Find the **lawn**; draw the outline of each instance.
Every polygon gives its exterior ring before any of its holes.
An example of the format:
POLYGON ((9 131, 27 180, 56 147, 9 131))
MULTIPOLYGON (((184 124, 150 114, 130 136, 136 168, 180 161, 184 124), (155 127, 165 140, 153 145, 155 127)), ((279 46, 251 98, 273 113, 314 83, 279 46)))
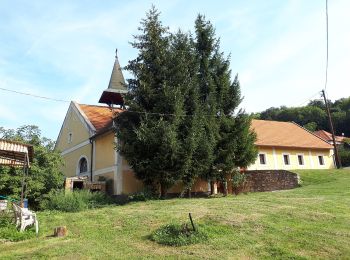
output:
POLYGON ((141 202, 136 202, 121 206, 113 206, 76 213, 38 212, 41 230, 39 237, 19 242, 0 242, 0 258, 60 258, 69 259, 156 258, 244 258, 259 259, 263 258, 296 259, 331 258, 350 259, 350 170, 339 170, 319 171, 298 171, 303 181, 302 187, 293 190, 273 192, 243 194, 224 198, 176 199, 141 202), (182 223, 188 221, 188 212, 191 212, 195 223, 208 234, 208 240, 198 244, 176 247, 160 245, 148 239, 149 235, 157 228, 169 223, 182 223), (70 232, 66 238, 51 238, 55 226, 66 225, 70 232))

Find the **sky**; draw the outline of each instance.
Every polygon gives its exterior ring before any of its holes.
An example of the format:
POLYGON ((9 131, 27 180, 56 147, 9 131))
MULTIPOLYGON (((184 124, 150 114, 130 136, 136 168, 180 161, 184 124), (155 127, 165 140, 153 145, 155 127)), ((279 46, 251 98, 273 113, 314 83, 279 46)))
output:
MULTIPOLYGON (((115 58, 115 49, 118 48, 118 55, 121 66, 127 65, 128 61, 136 58, 137 52, 129 44, 138 33, 139 23, 153 3, 161 13, 160 20, 174 32, 180 28, 184 31, 193 31, 194 21, 198 13, 203 14, 212 22, 221 41, 221 47, 226 55, 231 55, 231 64, 232 76, 238 73, 244 100, 240 106, 248 112, 260 112, 270 107, 306 105, 310 99, 320 98, 318 92, 325 87, 326 57, 326 0, 265 0, 234 0, 228 1, 190 0, 154 1, 140 0, 122 1, 118 0, 110 1, 54 1, 40 0, 32 1, 0 0, 0 88, 4 88, 36 95, 88 104, 97 104, 102 91, 107 88, 115 58)), ((57 102, 8 92, 0 89, 0 126, 8 129, 30 124, 39 126, 43 136, 56 140, 70 102, 57 102)), ((350 96, 350 17, 347 13, 350 9, 350 0, 328 0, 329 29, 329 59, 327 93, 329 99, 333 100, 350 96)), ((123 72, 126 78, 130 77, 129 73, 123 72)))

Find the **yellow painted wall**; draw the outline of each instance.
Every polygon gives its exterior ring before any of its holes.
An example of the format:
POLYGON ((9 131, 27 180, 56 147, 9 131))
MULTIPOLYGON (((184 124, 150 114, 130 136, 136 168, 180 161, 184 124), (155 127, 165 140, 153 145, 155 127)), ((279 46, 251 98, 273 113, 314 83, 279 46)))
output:
POLYGON ((76 176, 78 164, 81 157, 82 156, 86 157, 88 162, 88 172, 90 172, 91 156, 91 144, 88 144, 76 150, 62 156, 64 161, 64 165, 62 169, 63 172, 66 177, 69 177, 76 176))
POLYGON ((142 182, 136 178, 134 172, 131 170, 123 170, 123 186, 122 193, 125 194, 130 194, 142 191, 144 187, 142 182))
MULTIPOLYGON (((192 187, 191 191, 194 192, 207 192, 208 190, 208 182, 199 178, 195 181, 195 182, 193 186, 192 187)), ((183 184, 180 180, 180 182, 178 182, 172 187, 168 190, 168 193, 181 193, 183 190, 183 184)))
POLYGON ((89 131, 73 109, 69 109, 67 113, 66 119, 62 127, 60 135, 57 141, 56 149, 62 152, 79 144, 89 139, 90 136, 89 131), (69 134, 70 133, 72 133, 72 140, 70 143, 68 142, 69 134))
POLYGON ((114 142, 114 135, 112 132, 104 135, 100 136, 95 139, 95 169, 93 170, 97 170, 105 168, 114 166, 116 164, 116 160, 115 155, 116 152, 114 148, 115 147, 114 142))
POLYGON ((254 164, 248 167, 248 170, 266 170, 283 169, 287 170, 300 169, 327 169, 334 168, 332 150, 322 150, 314 149, 310 150, 306 149, 297 149, 269 148, 265 148, 259 147, 259 153, 262 153, 266 155, 266 164, 264 165, 260 164, 259 157, 258 157, 254 164), (288 154, 290 159, 290 165, 285 165, 284 163, 283 154, 288 154), (304 165, 299 165, 298 159, 297 155, 303 155, 304 161, 304 165), (321 165, 320 166, 318 156, 322 154, 324 161, 324 165, 321 165))
POLYGON ((90 176, 91 156, 91 145, 89 142, 90 133, 86 126, 79 117, 75 109, 73 108, 74 104, 72 103, 69 108, 64 122, 59 135, 56 145, 56 150, 63 152, 62 156, 64 161, 64 166, 61 168, 65 176, 70 177, 77 175, 77 170, 80 158, 83 156, 87 158, 88 164, 88 173, 90 176), (86 144, 78 148, 67 153, 66 152, 78 145, 81 145, 84 141, 86 144), (72 136, 71 142, 69 142, 69 132, 72 136))
POLYGON ((114 172, 106 172, 108 173, 98 174, 100 175, 95 175, 93 178, 94 181, 99 181, 99 177, 103 177, 107 179, 112 179, 113 181, 114 177, 114 172))

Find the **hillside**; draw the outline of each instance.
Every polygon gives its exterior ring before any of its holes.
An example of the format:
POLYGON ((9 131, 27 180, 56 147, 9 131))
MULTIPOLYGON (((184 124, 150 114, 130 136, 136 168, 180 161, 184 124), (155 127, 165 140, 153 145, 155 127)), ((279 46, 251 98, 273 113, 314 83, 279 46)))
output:
POLYGON ((63 258, 67 259, 128 258, 166 257, 181 258, 276 258, 284 259, 289 258, 346 258, 350 256, 350 170, 320 171, 299 171, 304 186, 293 190, 264 193, 254 193, 233 197, 205 199, 174 199, 132 203, 121 206, 114 206, 77 213, 38 212, 41 230, 39 238, 18 242, 0 242, 0 258, 63 258), (187 216, 190 211, 193 215, 195 223, 204 226, 209 238, 207 242, 183 247, 171 247, 158 245, 148 239, 148 235, 158 227, 171 222, 180 223, 188 221, 187 216), (50 238, 54 227, 66 224, 70 234, 65 238, 50 238))

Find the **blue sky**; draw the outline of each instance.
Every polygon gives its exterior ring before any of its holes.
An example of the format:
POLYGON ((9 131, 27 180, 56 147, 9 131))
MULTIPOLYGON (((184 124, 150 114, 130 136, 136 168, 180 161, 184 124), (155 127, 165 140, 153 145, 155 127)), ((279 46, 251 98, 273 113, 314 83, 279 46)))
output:
MULTIPOLYGON (((186 31, 192 30, 194 21, 198 13, 202 13, 214 24, 224 52, 231 55, 231 68, 234 75, 238 72, 244 97, 242 108, 249 112, 258 112, 273 106, 297 106, 306 104, 310 97, 318 97, 315 93, 324 87, 325 77, 326 45, 325 0, 287 0, 195 1, 181 0, 161 1, 17 1, 0 0, 0 87, 58 99, 71 100, 87 104, 97 104, 101 92, 107 87, 114 60, 114 52, 117 47, 120 64, 124 66, 137 55, 129 43, 137 32, 137 27, 152 3, 161 11, 161 20, 174 31, 180 28, 186 31)), ((56 139, 68 107, 69 103, 49 101, 7 92, 0 90, 0 126, 7 128, 16 128, 25 124, 34 124, 40 127, 44 136, 56 139)), ((347 13, 350 9, 350 0, 329 0, 329 70, 327 91, 331 100, 350 96, 349 78, 350 60, 350 17, 347 13)))

